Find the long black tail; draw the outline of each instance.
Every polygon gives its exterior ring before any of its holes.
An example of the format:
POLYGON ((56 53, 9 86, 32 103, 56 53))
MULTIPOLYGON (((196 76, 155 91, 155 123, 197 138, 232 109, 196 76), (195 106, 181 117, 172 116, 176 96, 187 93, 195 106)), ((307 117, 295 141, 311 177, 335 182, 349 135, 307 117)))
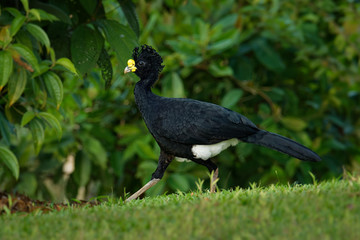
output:
POLYGON ((245 139, 241 139, 242 141, 259 145, 272 149, 273 149, 304 161, 321 161, 321 158, 314 152, 308 148, 290 139, 267 131, 259 130, 257 133, 250 136, 245 139))

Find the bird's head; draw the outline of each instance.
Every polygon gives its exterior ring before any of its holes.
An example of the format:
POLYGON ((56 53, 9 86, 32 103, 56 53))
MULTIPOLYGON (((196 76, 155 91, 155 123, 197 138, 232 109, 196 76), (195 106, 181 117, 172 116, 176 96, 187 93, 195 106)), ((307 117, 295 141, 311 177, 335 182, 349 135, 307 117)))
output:
POLYGON ((128 73, 133 72, 137 75, 142 79, 146 79, 148 77, 156 75, 156 79, 158 75, 161 72, 164 67, 164 65, 162 65, 163 61, 160 55, 151 46, 145 45, 140 46, 142 47, 136 47, 133 51, 132 59, 128 59, 127 66, 124 70, 124 74, 128 73))

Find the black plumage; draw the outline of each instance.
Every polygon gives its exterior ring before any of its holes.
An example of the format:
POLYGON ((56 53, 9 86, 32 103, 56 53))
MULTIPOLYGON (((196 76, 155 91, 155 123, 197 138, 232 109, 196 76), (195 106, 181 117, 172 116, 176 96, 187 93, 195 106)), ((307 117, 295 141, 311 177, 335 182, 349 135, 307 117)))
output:
MULTIPOLYGON (((260 129, 248 119, 240 114, 215 104, 200 101, 191 99, 179 98, 167 98, 155 95, 151 90, 152 85, 157 81, 159 74, 163 68, 162 59, 158 53, 151 47, 145 45, 140 48, 135 48, 133 54, 133 60, 129 60, 128 65, 124 72, 133 72, 140 77, 140 81, 136 84, 134 92, 136 103, 149 130, 159 145, 161 150, 158 166, 149 183, 150 187, 161 179, 167 167, 173 159, 175 157, 185 158, 205 166, 211 171, 216 172, 214 181, 217 177, 217 166, 212 161, 208 159, 220 152, 225 148, 224 141, 226 141, 227 146, 236 144, 237 140, 249 143, 252 143, 276 150, 302 160, 307 161, 321 161, 320 157, 313 151, 298 143, 285 137, 265 131, 260 129)), ((147 184, 129 199, 134 199, 149 188, 147 184)))

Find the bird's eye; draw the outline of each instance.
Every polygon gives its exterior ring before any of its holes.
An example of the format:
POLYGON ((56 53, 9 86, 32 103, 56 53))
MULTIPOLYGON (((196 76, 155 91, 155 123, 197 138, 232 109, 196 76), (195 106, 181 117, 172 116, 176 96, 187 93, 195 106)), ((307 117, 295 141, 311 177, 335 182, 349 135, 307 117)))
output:
POLYGON ((144 66, 145 64, 145 62, 144 61, 140 61, 139 64, 140 66, 144 66))

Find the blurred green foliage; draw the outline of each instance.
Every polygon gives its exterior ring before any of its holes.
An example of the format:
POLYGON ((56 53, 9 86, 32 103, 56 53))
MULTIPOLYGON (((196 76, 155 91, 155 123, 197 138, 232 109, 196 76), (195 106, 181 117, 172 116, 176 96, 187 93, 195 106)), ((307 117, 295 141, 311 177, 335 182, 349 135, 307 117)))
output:
MULTIPOLYGON (((344 168, 353 171, 359 170, 360 154, 358 147, 360 142, 359 100, 360 83, 360 4, 350 0, 298 1, 273 0, 263 1, 161 1, 77 1, 48 1, 31 1, 28 7, 24 0, 1 10, 1 43, 0 60, 11 66, 11 72, 1 65, 0 120, 0 155, 6 156, 0 165, 0 186, 0 190, 16 190, 41 199, 88 198, 104 194, 122 195, 125 189, 132 192, 148 181, 157 164, 159 148, 147 130, 135 105, 132 90, 137 79, 135 75, 124 77, 122 73, 132 49, 137 43, 152 45, 164 57, 165 67, 153 91, 160 95, 170 97, 187 97, 219 104, 245 115, 261 128, 289 137, 311 148, 323 158, 322 163, 306 163, 271 150, 249 144, 241 143, 216 157, 220 170, 219 188, 248 186, 249 182, 258 182, 262 184, 295 182, 304 183, 312 182, 309 170, 319 179, 326 179, 340 176, 344 168), (16 169, 13 158, 18 160, 20 171, 19 180, 15 181, 16 169), (20 53, 19 62, 13 52, 20 53), (4 77, 10 79, 3 85, 4 77)), ((173 162, 160 182, 147 194, 152 195, 168 191, 196 189, 196 179, 208 179, 207 169, 193 163, 173 162)))

